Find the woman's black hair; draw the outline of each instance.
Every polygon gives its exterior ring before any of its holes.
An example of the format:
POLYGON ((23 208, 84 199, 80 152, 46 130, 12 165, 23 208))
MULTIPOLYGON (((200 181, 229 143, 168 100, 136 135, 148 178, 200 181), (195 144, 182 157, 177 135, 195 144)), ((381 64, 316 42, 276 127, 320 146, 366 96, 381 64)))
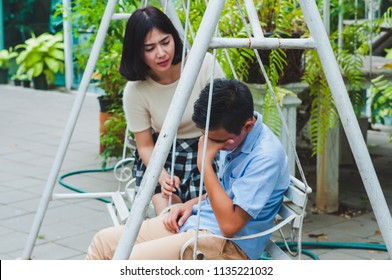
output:
POLYGON ((130 81, 145 80, 149 73, 149 68, 144 61, 144 44, 146 35, 154 28, 156 28, 162 32, 167 34, 171 34, 173 37, 175 45, 175 54, 173 60, 174 65, 178 64, 181 61, 182 57, 183 44, 178 32, 169 18, 161 11, 157 8, 150 6, 136 10, 133 14, 132 14, 127 23, 124 37, 122 55, 119 70, 120 74, 130 81))
MULTIPOLYGON (((253 116, 254 108, 252 95, 248 87, 244 84, 237 80, 220 78, 214 80, 213 86, 211 108, 210 117, 209 130, 214 130, 224 128, 227 132, 239 135, 246 121, 253 116)), ((208 105, 210 84, 208 84, 201 92, 198 99, 194 102, 194 111, 192 117, 192 119, 198 128, 202 129, 206 129, 206 124, 208 105)))

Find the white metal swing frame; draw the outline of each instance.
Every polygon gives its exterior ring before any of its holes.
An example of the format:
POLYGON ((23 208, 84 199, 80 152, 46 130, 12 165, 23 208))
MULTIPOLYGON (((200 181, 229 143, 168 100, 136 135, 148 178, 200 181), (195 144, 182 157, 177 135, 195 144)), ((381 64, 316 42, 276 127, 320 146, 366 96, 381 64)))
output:
MULTIPOLYGON (((213 38, 213 31, 217 25, 219 17, 225 1, 221 0, 210 0, 204 15, 198 32, 176 91, 157 142, 152 155, 153 160, 148 166, 137 197, 125 225, 124 230, 113 259, 127 259, 131 252, 143 220, 143 214, 147 207, 158 179, 159 174, 169 151, 194 83, 201 66, 201 62, 208 48, 241 48, 264 49, 283 48, 316 49, 318 54, 341 120, 365 187, 388 251, 389 256, 392 260, 392 219, 384 196, 365 143, 361 135, 360 129, 349 99, 346 88, 323 25, 321 18, 314 0, 299 0, 304 16, 312 38, 302 39, 287 39, 265 38, 256 34, 251 38, 213 38)), ((85 70, 67 124, 48 177, 26 244, 22 259, 30 259, 32 252, 49 203, 53 196, 53 190, 84 100, 93 71, 110 22, 112 18, 124 16, 114 14, 117 0, 109 0, 103 17, 85 70)), ((167 12, 177 27, 179 22, 170 0, 167 4, 167 12)))

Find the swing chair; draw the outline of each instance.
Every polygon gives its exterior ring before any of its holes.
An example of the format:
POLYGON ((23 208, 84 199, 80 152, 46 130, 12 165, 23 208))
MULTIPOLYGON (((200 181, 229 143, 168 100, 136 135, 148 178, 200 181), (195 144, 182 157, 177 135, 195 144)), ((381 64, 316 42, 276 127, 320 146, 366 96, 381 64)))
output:
MULTIPOLYGON (((301 246, 302 224, 306 208, 308 194, 312 191, 306 182, 302 168, 295 150, 295 145, 291 138, 283 113, 277 100, 273 89, 260 58, 259 53, 255 50, 256 57, 265 79, 274 98, 275 104, 279 113, 286 133, 295 155, 297 164, 304 183, 292 176, 290 178, 290 184, 284 195, 284 201, 280 210, 275 219, 275 226, 265 231, 253 235, 234 238, 226 238, 222 236, 211 234, 197 235, 188 241, 181 249, 180 257, 182 260, 184 251, 190 244, 194 243, 194 259, 202 258, 202 253, 197 248, 197 241, 201 238, 212 237, 230 240, 241 240, 260 237, 279 231, 281 235, 285 249, 291 256, 301 258, 301 246), (282 229, 288 228, 289 237, 287 239, 282 229), (290 249, 295 244, 295 250, 290 249)), ((114 225, 123 224, 129 214, 128 209, 120 192, 116 192, 112 197, 112 203, 107 205, 110 215, 112 218, 114 225)), ((132 204, 135 200, 135 179, 131 178, 128 167, 124 167, 123 162, 128 159, 123 158, 116 166, 115 170, 119 170, 116 178, 122 182, 128 181, 122 194, 126 194, 125 198, 132 204)), ((265 250, 268 258, 277 259, 292 259, 276 243, 270 240, 265 250)), ((176 136, 175 135, 172 146, 171 177, 174 177, 173 168, 175 161, 176 136)), ((183 5, 186 12, 185 35, 189 28, 193 38, 193 32, 189 26, 189 0, 187 6, 183 5)), ((235 79, 237 77, 226 49, 224 50, 235 79)), ((245 28, 248 24, 246 21, 240 5, 236 0, 245 28)), ((203 185, 202 175, 199 190, 200 189, 199 205, 200 207, 203 185)), ((161 214, 166 212, 173 206, 170 199, 168 206, 161 214)), ((150 214, 153 207, 150 201, 149 208, 150 214)), ((249 39, 251 36, 250 31, 246 28, 249 39)), ((183 63, 186 51, 184 47, 183 58, 183 63)), ((210 95, 213 87, 213 82, 211 82, 210 95)), ((216 49, 214 49, 214 57, 216 60, 216 49)), ((167 7, 167 2, 164 8, 165 12, 167 7)), ((218 37, 220 31, 216 30, 218 37)), ((182 63, 181 70, 185 66, 182 63)), ((209 123, 209 119, 207 119, 207 124, 209 123)), ((208 128, 205 133, 208 134, 208 128)), ((211 81, 214 81, 212 76, 211 81)))

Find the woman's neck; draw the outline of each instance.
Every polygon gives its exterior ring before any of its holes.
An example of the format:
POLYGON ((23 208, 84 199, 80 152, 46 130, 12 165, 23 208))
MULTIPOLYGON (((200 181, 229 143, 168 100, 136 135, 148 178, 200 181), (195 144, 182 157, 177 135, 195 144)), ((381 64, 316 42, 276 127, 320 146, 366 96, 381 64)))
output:
POLYGON ((175 82, 180 78, 181 72, 181 63, 179 63, 175 65, 172 65, 168 71, 159 73, 151 72, 149 76, 150 76, 150 78, 154 80, 156 82, 165 85, 171 84, 175 82))

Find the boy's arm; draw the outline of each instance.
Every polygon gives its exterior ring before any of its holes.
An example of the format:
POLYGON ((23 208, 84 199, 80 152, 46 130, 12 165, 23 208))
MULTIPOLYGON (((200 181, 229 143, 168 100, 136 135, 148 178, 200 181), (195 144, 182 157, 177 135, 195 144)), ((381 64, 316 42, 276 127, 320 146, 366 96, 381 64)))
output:
MULTIPOLYGON (((218 143, 208 140, 207 149, 205 157, 204 176, 204 182, 214 214, 218 222, 219 227, 224 237, 232 237, 241 230, 250 219, 250 215, 240 207, 234 204, 230 197, 225 192, 216 176, 212 163, 214 158, 218 151, 224 147, 227 143, 218 143)), ((201 172, 203 144, 205 139, 203 135, 199 140, 198 159, 198 166, 201 172)))
POLYGON ((229 197, 221 186, 210 163, 206 162, 205 167, 204 180, 206 188, 213 211, 223 236, 228 237, 232 237, 241 230, 250 219, 250 215, 240 207, 238 205, 234 205, 230 197, 229 197))

